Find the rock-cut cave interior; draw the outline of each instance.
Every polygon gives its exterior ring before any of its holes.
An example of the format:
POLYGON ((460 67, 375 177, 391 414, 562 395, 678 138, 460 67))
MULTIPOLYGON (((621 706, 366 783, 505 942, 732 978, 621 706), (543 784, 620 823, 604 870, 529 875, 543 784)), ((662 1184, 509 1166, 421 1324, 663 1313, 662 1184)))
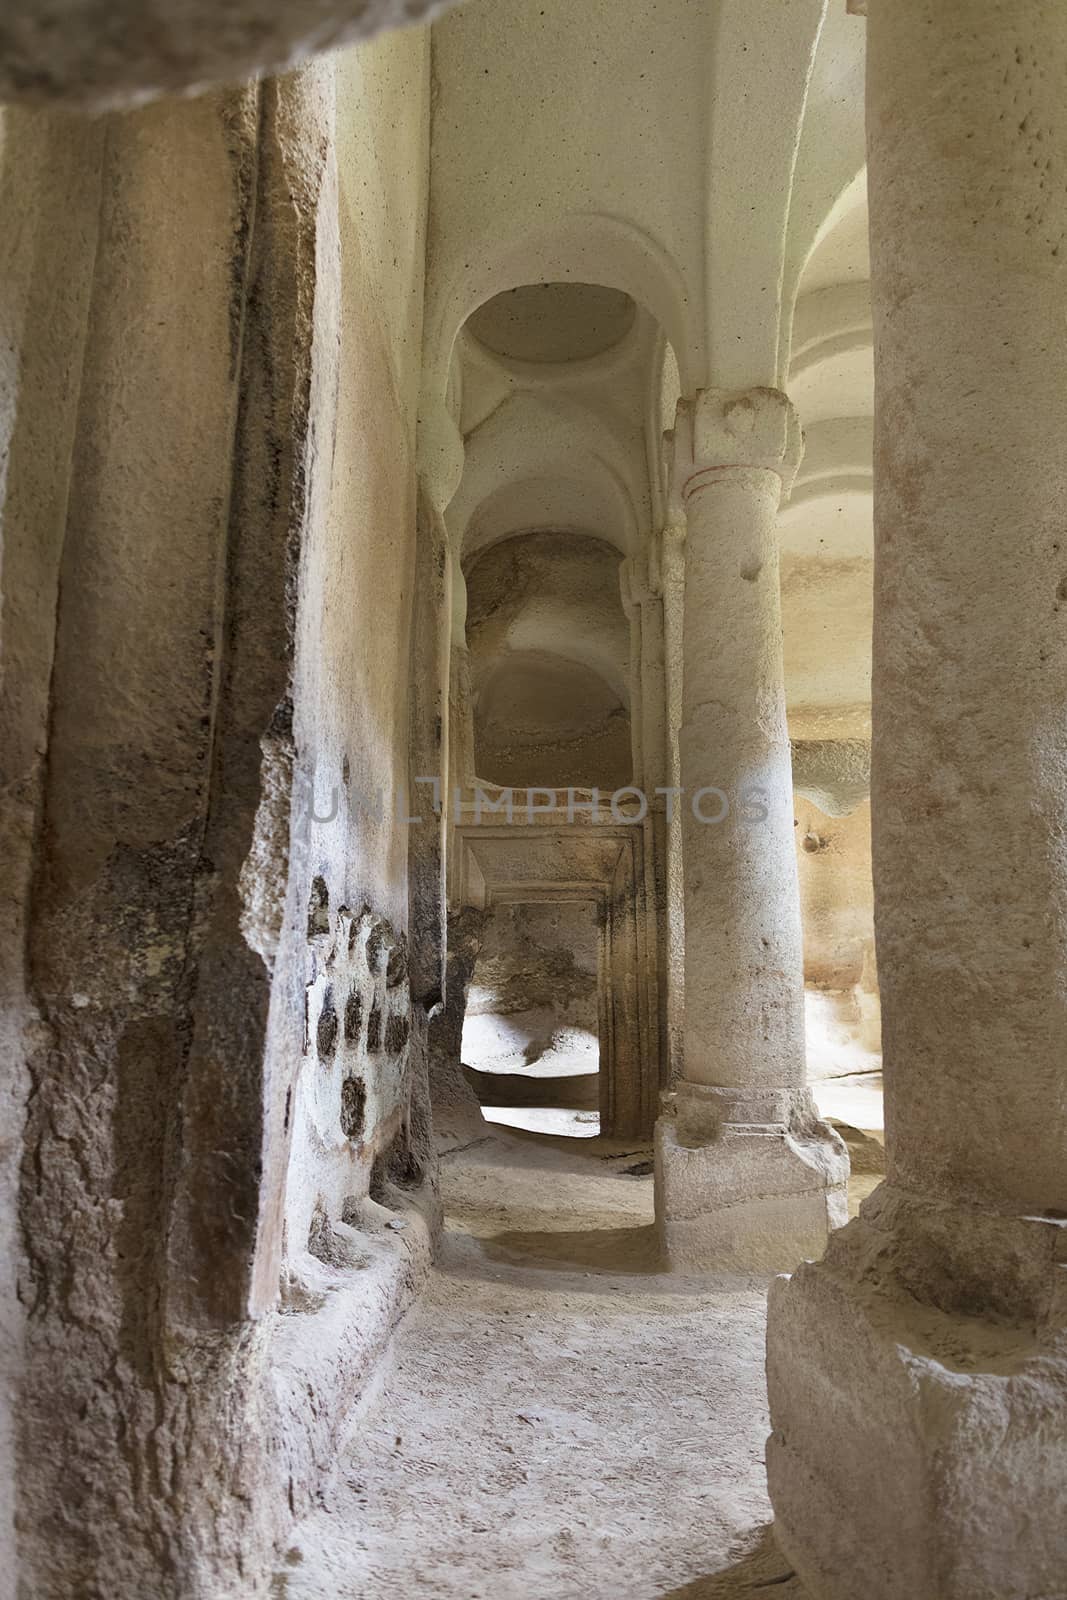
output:
POLYGON ((1067 5, 1057 0, 4 0, 0 54, 0 1600, 758 1600, 1067 1600, 1067 5))

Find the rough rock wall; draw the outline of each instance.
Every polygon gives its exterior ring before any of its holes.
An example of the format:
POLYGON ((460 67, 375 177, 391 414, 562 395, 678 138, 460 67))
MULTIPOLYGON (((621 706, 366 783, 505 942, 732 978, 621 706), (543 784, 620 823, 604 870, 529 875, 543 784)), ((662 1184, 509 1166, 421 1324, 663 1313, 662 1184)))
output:
POLYGON ((278 72, 309 56, 390 27, 425 19, 441 8, 442 0, 247 0, 228 0, 224 7, 211 0, 10 0, 0 20, 0 97, 30 102, 107 107, 138 104, 161 93, 194 92, 211 84, 234 83, 267 72, 278 72))
POLYGON ((104 130, 9 109, 0 113, 0 856, 0 1210, 0 1597, 13 1596, 16 1571, 14 1548, 14 1415, 23 1357, 24 1306, 16 1288, 20 1251, 17 1221, 17 1190, 28 1087, 27 1055, 47 1038, 27 970, 30 890, 42 801, 59 568, 67 511, 68 478, 100 202, 100 164, 104 130))
MULTIPOLYGON (((254 194, 257 99, 251 94, 109 121, 103 130, 99 220, 60 568, 44 792, 32 901, 30 981, 43 1021, 28 1062, 32 1085, 23 1158, 21 1216, 26 1259, 19 1288, 28 1310, 28 1370, 22 1396, 19 1494, 26 1589, 46 1595, 134 1588, 154 1562, 173 1571, 174 1511, 166 1503, 185 1462, 175 1444, 188 1426, 179 1376, 163 1357, 168 1231, 178 1169, 180 1083, 192 1041, 196 948, 218 877, 202 855, 212 787, 213 739, 219 709, 220 569, 225 552, 248 234, 254 194)), ((241 1201, 204 1195, 207 1217, 242 1218, 241 1201)), ((256 994, 243 993, 249 1036, 255 1031, 256 994)), ((244 1061, 226 1061, 242 1088, 244 1061)))
POLYGON ((291 986, 278 1005, 278 1027, 292 1016, 307 1017, 296 1080, 280 1076, 272 1103, 279 1148, 293 1140, 288 1161, 274 1170, 285 1191, 279 1211, 290 1257, 296 1263, 324 1215, 335 1221, 371 1192, 375 1165, 412 1135, 409 1107, 419 1070, 424 1073, 425 993, 412 1004, 410 958, 424 959, 409 937, 409 860, 418 828, 407 826, 416 733, 409 706, 412 630, 416 559, 415 418, 418 392, 427 119, 427 39, 410 33, 352 52, 337 63, 336 100, 330 131, 334 225, 318 239, 319 277, 331 285, 314 417, 329 411, 333 426, 314 436, 315 460, 330 463, 300 574, 301 612, 297 645, 295 712, 300 867, 291 874, 290 941, 281 981, 291 986))
MULTIPOLYGON (((19 1594, 222 1597, 262 1593, 264 1556, 308 1502, 353 1397, 426 1263, 422 1170, 408 1156, 425 1146, 425 1017, 410 1003, 406 963, 406 843, 389 815, 361 829, 355 808, 330 816, 317 791, 404 783, 408 771, 407 679, 414 523, 414 378, 392 356, 400 313, 418 350, 425 184, 426 40, 411 34, 355 66, 372 87, 344 113, 364 126, 337 130, 333 63, 260 87, 55 130, 39 118, 6 114, 0 202, 29 201, 25 228, 4 231, 0 307, 18 357, 4 368, 3 578, 5 759, 3 828, 16 870, 4 907, 4 1029, 14 1067, 12 1128, 30 1091, 21 1166, 19 1296, 26 1318, 7 1344, 3 1399, 18 1398, 19 1594), (386 108, 398 130, 385 162, 394 215, 361 213, 350 198, 367 174, 337 158, 381 135, 386 108), (378 293, 367 260, 396 254, 386 228, 404 213, 404 268, 378 293), (382 1230, 396 1204, 411 1204, 402 1235, 382 1230)), ((7 1200, 15 1150, 3 1150, 7 1200)))

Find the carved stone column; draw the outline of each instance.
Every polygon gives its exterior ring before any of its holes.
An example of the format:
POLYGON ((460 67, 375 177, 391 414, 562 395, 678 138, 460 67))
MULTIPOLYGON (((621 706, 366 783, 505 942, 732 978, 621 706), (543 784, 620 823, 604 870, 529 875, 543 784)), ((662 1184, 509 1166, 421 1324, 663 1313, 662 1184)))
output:
POLYGON ((790 748, 786 727, 776 518, 781 494, 795 472, 801 449, 799 424, 787 398, 775 390, 757 389, 742 393, 707 391, 680 406, 675 442, 675 476, 686 512, 683 723, 679 737, 685 897, 685 970, 684 1071, 657 1126, 657 1220, 670 1264, 685 1269, 788 1267, 823 1248, 829 1228, 845 1220, 848 1163, 842 1142, 819 1120, 805 1085, 803 982, 799 895, 794 843, 790 748))
POLYGON ((768 1362, 772 1423, 767 1464, 780 1541, 807 1589, 832 1600, 1033 1600, 1067 1594, 1067 785, 1067 187, 1067 14, 1057 0, 870 0, 867 108, 876 373, 876 561, 872 791, 877 950, 883 1006, 889 1176, 826 1253, 772 1290, 768 1362))
MULTIPOLYGON (((684 509, 679 505, 660 535, 659 566, 663 595, 666 707, 666 785, 681 795, 679 740, 682 717, 682 687, 684 672, 684 563, 685 529, 684 509)), ((682 1076, 684 1020, 684 872, 680 807, 676 802, 670 806, 666 824, 666 873, 667 1055, 665 1080, 670 1083, 682 1076)))

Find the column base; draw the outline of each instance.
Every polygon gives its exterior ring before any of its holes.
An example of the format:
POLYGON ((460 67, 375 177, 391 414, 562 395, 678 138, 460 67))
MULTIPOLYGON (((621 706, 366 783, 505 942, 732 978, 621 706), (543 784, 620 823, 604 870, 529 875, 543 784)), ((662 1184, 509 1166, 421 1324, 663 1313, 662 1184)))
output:
POLYGON ((754 1094, 684 1084, 666 1097, 655 1131, 655 1181, 656 1221, 662 1255, 669 1269, 684 1272, 719 1271, 774 1272, 822 1254, 830 1230, 847 1222, 848 1155, 842 1140, 817 1116, 807 1090, 754 1094))
POLYGON ((910 1197, 884 1183, 849 1226, 834 1237, 823 1262, 808 1264, 771 1287, 768 1333, 768 1379, 773 1430, 766 1454, 778 1542, 805 1586, 826 1600, 998 1600, 1066 1600, 1067 1582, 1067 1225, 1056 1219, 1018 1219, 958 1211, 910 1197))

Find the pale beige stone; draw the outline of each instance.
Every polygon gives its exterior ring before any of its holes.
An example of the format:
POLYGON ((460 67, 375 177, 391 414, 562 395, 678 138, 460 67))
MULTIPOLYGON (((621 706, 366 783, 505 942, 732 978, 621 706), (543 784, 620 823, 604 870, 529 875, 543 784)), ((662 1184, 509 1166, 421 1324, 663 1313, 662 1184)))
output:
POLYGON ((1052 3, 1008 11, 991 0, 943 7, 934 0, 883 0, 870 6, 868 84, 872 281, 878 392, 872 804, 877 942, 886 1054, 888 1177, 819 1261, 773 1289, 768 1340, 772 1432, 767 1462, 780 1542, 806 1585, 827 1600, 853 1600, 858 1570, 871 1600, 920 1595, 946 1600, 1014 1600, 1062 1593, 1067 1561, 1067 1370, 1064 1359, 1067 1108, 1061 930, 1064 915, 1062 690, 1067 654, 1061 616, 1067 337, 1061 309, 1067 204, 1058 172, 1067 156, 1067 113, 1060 87, 1067 64, 1067 19, 1052 3))
POLYGON ((0 100, 99 108, 135 105, 163 94, 198 92, 213 84, 237 83, 256 74, 282 71, 313 55, 391 27, 423 20, 447 0, 236 0, 115 0, 9 0, 0 19, 0 100))
POLYGON ((787 735, 776 531, 778 503, 791 484, 802 452, 798 419, 786 396, 772 389, 741 393, 705 392, 680 408, 673 452, 676 483, 686 511, 684 655, 680 755, 686 999, 683 1076, 666 1100, 657 1138, 657 1221, 664 1250, 677 1270, 737 1267, 774 1268, 822 1248, 829 1228, 846 1220, 847 1153, 817 1116, 806 1092, 800 903, 794 837, 791 754, 787 735))
POLYGON ((780 1591, 815 1600, 1065 1600, 1065 879, 1065 328, 1067 15, 1053 0, 516 0, 13 4, 0 22, 0 101, 0 171, 0 1439, 0 1600, 264 1600, 268 1594, 715 1596, 780 1591), (767 1353, 772 1430, 764 1492, 763 1285, 773 1271, 767 1353), (880 980, 885 985, 886 1105, 881 1115, 880 980))

